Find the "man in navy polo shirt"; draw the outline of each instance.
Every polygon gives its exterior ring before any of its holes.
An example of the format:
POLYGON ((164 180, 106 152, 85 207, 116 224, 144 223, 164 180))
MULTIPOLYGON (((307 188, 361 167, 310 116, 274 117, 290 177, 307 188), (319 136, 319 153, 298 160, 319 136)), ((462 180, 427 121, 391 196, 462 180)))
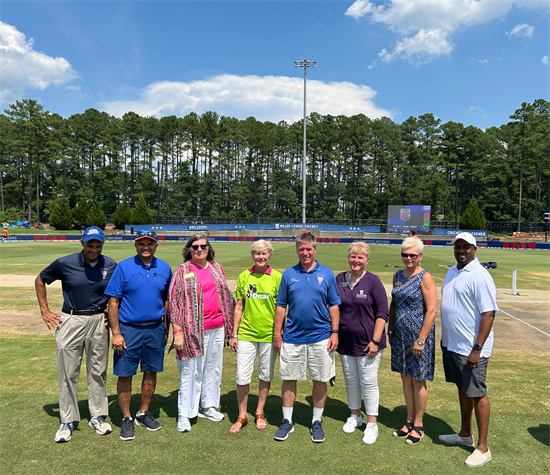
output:
POLYGON ((112 346, 115 351, 113 373, 118 376, 117 395, 123 417, 120 435, 121 440, 134 440, 134 425, 140 425, 151 431, 160 430, 161 426, 148 410, 156 387, 157 373, 163 371, 164 350, 167 338, 168 319, 167 310, 167 297, 172 274, 169 264, 154 257, 158 245, 155 233, 139 231, 135 240, 137 255, 120 262, 105 292, 109 297, 108 305, 110 326, 112 331, 112 346), (141 390, 141 405, 134 421, 131 416, 130 407, 132 384, 132 379, 140 362, 143 375, 141 390))
POLYGON ((108 363, 109 334, 106 325, 105 314, 107 298, 103 293, 116 267, 115 260, 102 255, 105 236, 100 228, 93 226, 84 230, 81 242, 83 248, 81 252, 59 258, 42 271, 35 280, 35 287, 42 317, 49 329, 55 329, 59 386, 59 405, 61 425, 54 438, 55 442, 68 442, 72 436, 74 422, 81 421, 78 406, 78 382, 84 347, 86 352, 89 412, 91 417, 89 424, 99 436, 112 432, 112 427, 102 418, 108 414, 108 401, 105 387, 108 363), (48 307, 46 284, 50 284, 58 279, 62 282, 63 305, 61 314, 53 312, 48 307))
POLYGON ((274 344, 280 355, 280 365, 279 376, 283 381, 282 391, 283 419, 273 438, 283 442, 294 429, 292 421, 293 406, 295 401, 297 380, 306 380, 306 367, 308 368, 313 385, 312 397, 313 401, 313 418, 310 430, 312 442, 321 443, 325 438, 321 420, 327 395, 327 382, 335 376, 334 353, 338 345, 339 307, 340 302, 335 276, 331 269, 320 264, 315 260, 316 248, 316 238, 310 233, 304 232, 295 239, 299 264, 286 270, 282 277, 278 297, 274 328, 274 344), (283 323, 287 306, 288 310, 285 327, 283 333, 283 323))

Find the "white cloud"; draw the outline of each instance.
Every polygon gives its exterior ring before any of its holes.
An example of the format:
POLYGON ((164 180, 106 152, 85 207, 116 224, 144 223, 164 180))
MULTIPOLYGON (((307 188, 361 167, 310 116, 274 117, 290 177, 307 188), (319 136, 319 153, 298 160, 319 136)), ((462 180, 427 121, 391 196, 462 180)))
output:
POLYGON ((547 56, 543 56, 543 58, 541 60, 542 64, 547 65, 549 64, 549 57, 547 56))
POLYGON ((510 32, 506 32, 506 35, 512 37, 526 37, 531 38, 533 35, 535 27, 524 23, 522 24, 517 24, 510 32))
POLYGON ((478 63, 483 64, 485 64, 489 62, 489 59, 487 58, 483 58, 479 60, 478 59, 478 63))
POLYGON ((73 70, 70 64, 66 59, 59 57, 54 58, 33 49, 34 44, 32 39, 27 40, 25 35, 19 31, 13 26, 0 21, 0 68, 2 72, 2 85, 0 91, 0 102, 6 104, 15 100, 22 98, 26 89, 38 89, 43 90, 52 84, 59 86, 78 78, 78 74, 73 70))
POLYGON ((483 109, 479 108, 481 107, 475 106, 470 106, 468 110, 471 111, 476 111, 483 112, 483 109))
MULTIPOLYGON (((454 47, 451 36, 466 28, 505 18, 512 8, 541 8, 548 3, 544 1, 508 0, 439 0, 435 1, 417 0, 389 0, 382 4, 369 0, 356 0, 344 14, 358 20, 365 17, 369 23, 381 23, 386 25, 390 30, 399 34, 402 38, 396 42, 392 52, 388 53, 386 48, 379 53, 379 58, 385 62, 400 59, 413 63, 426 62, 443 55, 450 55, 454 47)), ((374 66, 378 62, 374 62, 370 67, 374 66)))
MULTIPOLYGON (((187 83, 163 81, 153 83, 139 91, 135 100, 111 101, 101 104, 102 109, 115 116, 121 116, 128 111, 133 111, 142 116, 154 115, 158 117, 173 114, 181 116, 193 111, 199 114, 209 110, 215 111, 220 115, 232 116, 243 119, 251 115, 263 121, 269 120, 276 123, 282 120, 300 120, 303 115, 303 79, 280 76, 251 76, 219 75, 206 79, 187 83)), ((393 117, 392 113, 376 106, 372 100, 377 92, 367 86, 358 85, 347 82, 331 83, 308 79, 307 84, 307 114, 313 111, 325 115, 352 115, 362 113, 373 119, 384 116, 393 117)))

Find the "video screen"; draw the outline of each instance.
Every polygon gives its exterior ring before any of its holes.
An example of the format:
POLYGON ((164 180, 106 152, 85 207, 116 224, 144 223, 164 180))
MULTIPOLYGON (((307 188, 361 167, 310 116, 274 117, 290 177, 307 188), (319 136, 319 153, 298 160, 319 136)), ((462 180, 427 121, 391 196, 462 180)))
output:
POLYGON ((394 226, 402 228, 416 228, 421 229, 428 228, 430 225, 431 206, 407 205, 390 205, 388 208, 388 226, 394 226))

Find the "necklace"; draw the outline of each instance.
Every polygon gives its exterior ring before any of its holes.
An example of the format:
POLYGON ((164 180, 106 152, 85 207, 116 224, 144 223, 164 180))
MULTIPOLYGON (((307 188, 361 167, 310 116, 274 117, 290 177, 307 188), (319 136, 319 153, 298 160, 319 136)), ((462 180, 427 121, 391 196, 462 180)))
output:
POLYGON ((352 281, 352 275, 351 271, 347 273, 347 277, 348 285, 352 288, 359 282, 364 275, 365 275, 366 271, 364 270, 361 276, 360 276, 356 279, 352 281))

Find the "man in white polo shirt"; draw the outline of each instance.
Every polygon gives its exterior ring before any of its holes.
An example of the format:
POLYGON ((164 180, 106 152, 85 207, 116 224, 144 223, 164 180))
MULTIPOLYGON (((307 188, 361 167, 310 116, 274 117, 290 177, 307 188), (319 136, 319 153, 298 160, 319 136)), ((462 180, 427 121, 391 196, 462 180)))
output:
POLYGON ((495 313, 498 309, 496 302, 496 289, 492 277, 475 256, 477 248, 476 238, 469 233, 464 232, 459 234, 453 239, 454 253, 457 264, 448 271, 442 287, 441 312, 443 361, 446 381, 457 384, 461 411, 461 428, 459 433, 439 436, 439 440, 445 443, 475 447, 471 431, 472 414, 474 410, 478 429, 478 440, 473 453, 466 459, 465 464, 471 467, 479 467, 491 460, 491 453, 487 445, 490 406, 487 394, 486 379, 487 366, 493 344, 493 332, 492 327, 495 313))

